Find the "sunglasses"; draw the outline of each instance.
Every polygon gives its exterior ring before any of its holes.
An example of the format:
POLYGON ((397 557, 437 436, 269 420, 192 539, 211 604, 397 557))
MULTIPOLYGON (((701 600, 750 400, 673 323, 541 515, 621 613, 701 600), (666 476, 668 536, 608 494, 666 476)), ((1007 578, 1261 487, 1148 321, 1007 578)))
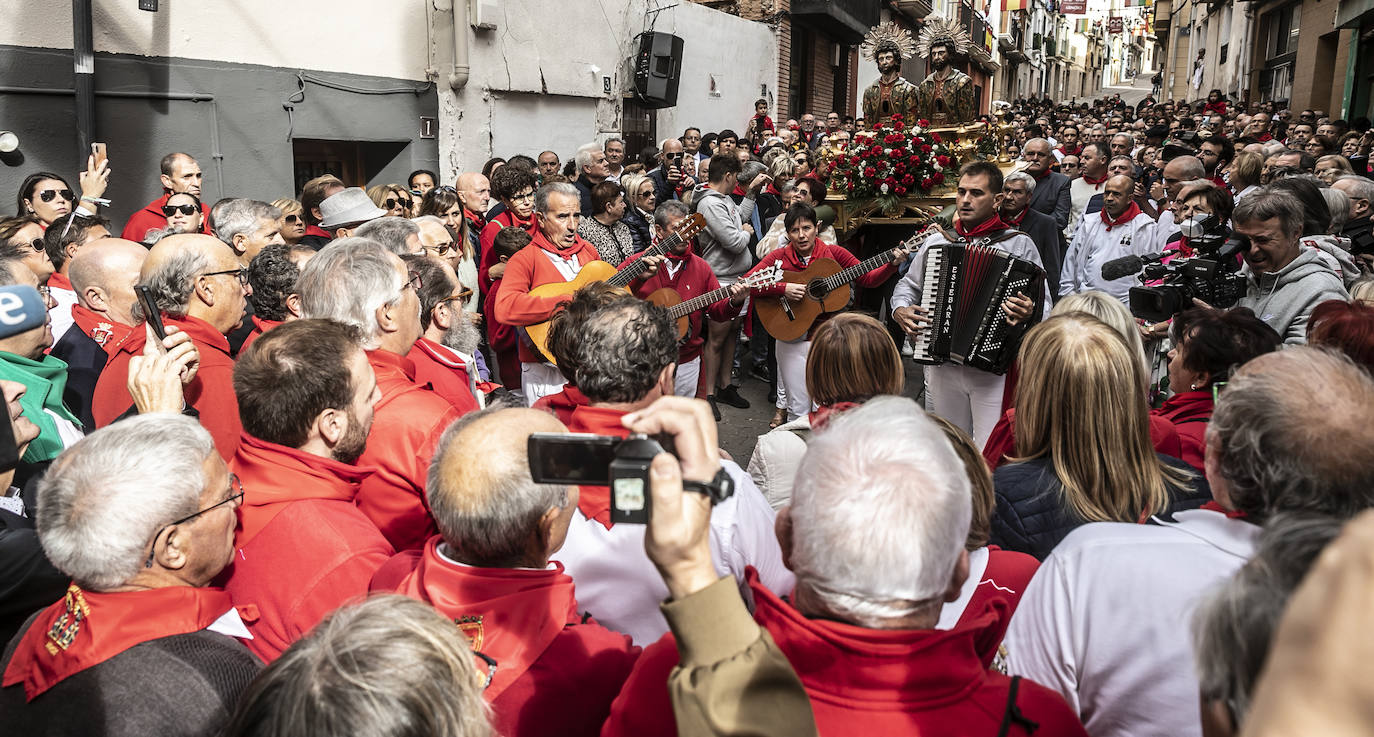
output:
POLYGON ((401 205, 407 208, 412 207, 412 201, 408 199, 389 198, 383 201, 384 207, 389 210, 401 205))
POLYGON ((36 253, 45 251, 45 243, 43 239, 36 239, 27 245, 36 253))
POLYGON ((298 215, 291 214, 284 217, 284 222, 287 224, 298 224, 303 222, 303 218, 298 215))
POLYGON ((183 205, 164 205, 161 209, 163 213, 166 217, 171 217, 178 213, 186 216, 190 216, 196 213, 198 208, 195 205, 189 204, 183 205))
POLYGON ((74 193, 69 189, 64 189, 60 190, 45 190, 39 193, 39 197, 43 203, 49 203, 59 196, 66 201, 70 202, 74 200, 74 193))

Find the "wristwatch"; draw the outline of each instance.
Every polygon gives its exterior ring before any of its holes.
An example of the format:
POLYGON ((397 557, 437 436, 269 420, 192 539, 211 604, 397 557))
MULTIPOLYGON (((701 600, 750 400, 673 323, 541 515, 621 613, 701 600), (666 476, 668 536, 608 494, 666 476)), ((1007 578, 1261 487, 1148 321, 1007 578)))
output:
POLYGON ((734 492, 734 482, 724 468, 720 468, 712 480, 708 482, 693 481, 684 479, 682 483, 684 490, 705 494, 711 501, 712 505, 718 504, 730 498, 734 492))

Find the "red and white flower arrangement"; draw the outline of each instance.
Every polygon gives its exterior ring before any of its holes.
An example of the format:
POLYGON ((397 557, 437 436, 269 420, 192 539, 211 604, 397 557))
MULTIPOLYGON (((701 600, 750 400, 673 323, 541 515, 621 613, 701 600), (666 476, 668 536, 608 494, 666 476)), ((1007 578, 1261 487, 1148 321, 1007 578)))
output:
POLYGON ((831 191, 842 193, 848 199, 876 199, 885 208, 894 205, 898 199, 909 196, 922 196, 956 178, 959 163, 953 151, 938 133, 926 132, 929 122, 923 119, 917 121, 915 127, 908 129, 902 115, 895 115, 881 123, 871 136, 858 138, 846 152, 836 154, 829 163, 827 170, 831 191))

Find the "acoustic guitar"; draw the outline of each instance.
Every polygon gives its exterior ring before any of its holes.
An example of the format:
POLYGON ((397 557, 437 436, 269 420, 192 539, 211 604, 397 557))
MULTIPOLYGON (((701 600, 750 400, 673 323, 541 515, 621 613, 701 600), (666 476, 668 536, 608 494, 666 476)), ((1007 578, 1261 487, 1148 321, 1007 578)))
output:
MULTIPOLYGON (((644 258, 662 255, 682 242, 691 238, 705 228, 705 218, 701 213, 695 213, 683 219, 674 233, 646 250, 643 257, 624 263, 619 269, 603 261, 595 260, 584 265, 573 280, 565 282, 551 282, 532 288, 528 294, 538 297, 569 297, 583 287, 596 282, 603 282, 618 288, 627 288, 631 282, 645 272, 644 258)), ((552 321, 545 321, 522 328, 532 343, 547 360, 556 365, 556 361, 547 347, 548 335, 552 321)))
MULTIPOLYGON (((783 282, 805 284, 805 295, 800 301, 790 302, 784 297, 763 297, 756 300, 755 307, 766 331, 777 340, 794 341, 806 335, 821 314, 840 311, 848 305, 851 297, 851 283, 867 273, 892 261, 891 248, 868 259, 844 269, 834 259, 816 258, 803 272, 783 271, 783 282)), ((933 225, 903 242, 897 248, 911 254, 918 251, 928 237, 939 230, 933 225)))
MULTIPOLYGON (((726 286, 684 301, 675 289, 667 287, 655 291, 646 298, 649 302, 668 310, 670 318, 677 322, 678 337, 680 341, 687 338, 690 325, 689 316, 696 311, 704 309, 729 296, 733 286, 726 286)), ((767 268, 742 278, 736 283, 748 289, 763 288, 779 283, 783 279, 785 274, 780 265, 775 264, 767 268)))

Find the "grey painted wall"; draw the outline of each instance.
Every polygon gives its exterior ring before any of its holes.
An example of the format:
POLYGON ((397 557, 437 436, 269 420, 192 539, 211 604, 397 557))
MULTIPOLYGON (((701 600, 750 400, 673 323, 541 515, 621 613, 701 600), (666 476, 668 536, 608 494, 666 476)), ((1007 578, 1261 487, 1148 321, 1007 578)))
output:
MULTIPOLYGON (((422 93, 362 94, 307 82, 302 93, 296 70, 196 60, 96 54, 96 140, 107 141, 113 176, 106 196, 114 201, 106 213, 120 226, 129 215, 160 195, 158 164, 164 154, 182 150, 196 157, 204 171, 203 199, 209 204, 224 196, 244 196, 267 201, 295 194, 291 137, 301 138, 395 143, 399 153, 389 161, 368 161, 376 170, 368 184, 402 181, 414 168, 438 169, 437 139, 419 139, 419 117, 437 117, 437 96, 432 86, 413 81, 332 73, 304 72, 309 76, 334 84, 371 90, 427 88, 422 93), (100 97, 101 91, 207 93, 215 98, 208 102, 100 97), (222 158, 214 158, 216 138, 222 158), (294 106, 289 118, 282 104, 294 106)), ((17 190, 26 174, 45 169, 66 176, 73 186, 85 162, 76 160, 76 128, 73 97, 0 92, 0 130, 12 130, 20 137, 20 150, 0 157, 0 214, 12 214, 17 190)), ((0 88, 72 88, 71 51, 0 46, 0 88)))

